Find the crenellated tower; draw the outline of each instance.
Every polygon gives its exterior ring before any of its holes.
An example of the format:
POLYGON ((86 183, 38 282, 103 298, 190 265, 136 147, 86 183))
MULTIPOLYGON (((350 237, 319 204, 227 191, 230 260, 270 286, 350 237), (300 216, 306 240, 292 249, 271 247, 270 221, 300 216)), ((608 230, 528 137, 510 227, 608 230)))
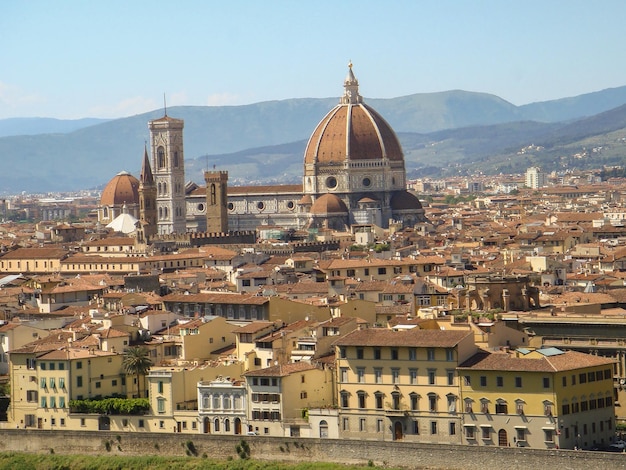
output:
POLYGON ((206 233, 228 233, 227 185, 228 181, 228 172, 224 171, 204 171, 204 177, 206 184, 206 233))

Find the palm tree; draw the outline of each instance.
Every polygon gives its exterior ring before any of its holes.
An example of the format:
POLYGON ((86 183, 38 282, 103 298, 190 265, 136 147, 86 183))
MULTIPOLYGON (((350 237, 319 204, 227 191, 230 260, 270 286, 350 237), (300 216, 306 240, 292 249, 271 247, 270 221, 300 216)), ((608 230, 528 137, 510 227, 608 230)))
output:
POLYGON ((149 357, 150 351, 144 346, 136 346, 128 348, 125 352, 122 365, 127 374, 135 374, 137 381, 138 397, 141 397, 140 388, 140 377, 146 374, 152 365, 152 362, 149 357))

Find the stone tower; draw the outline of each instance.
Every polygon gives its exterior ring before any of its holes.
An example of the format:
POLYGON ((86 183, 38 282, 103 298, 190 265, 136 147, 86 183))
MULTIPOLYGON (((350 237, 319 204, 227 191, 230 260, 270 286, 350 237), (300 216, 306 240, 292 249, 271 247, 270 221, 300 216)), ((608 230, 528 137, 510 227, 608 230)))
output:
POLYGON ((160 235, 186 232, 185 179, 184 171, 183 134, 184 120, 170 118, 166 113, 164 117, 149 122, 151 145, 151 151, 153 160, 152 169, 156 187, 156 201, 157 233, 160 235))
POLYGON ((157 233, 157 209, 156 202, 157 190, 153 174, 151 168, 150 161, 146 146, 144 149, 144 155, 139 183, 139 210, 140 230, 143 236, 141 241, 147 241, 157 233))
POLYGON ((206 229, 207 233, 223 233, 228 232, 228 223, 227 192, 228 172, 224 171, 204 171, 204 177, 206 184, 206 229))

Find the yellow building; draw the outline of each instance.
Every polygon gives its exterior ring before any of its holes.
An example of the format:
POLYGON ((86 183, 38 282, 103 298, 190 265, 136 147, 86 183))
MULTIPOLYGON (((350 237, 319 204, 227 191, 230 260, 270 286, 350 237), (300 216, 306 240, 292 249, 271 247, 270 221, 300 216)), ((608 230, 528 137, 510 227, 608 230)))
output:
POLYGON ((110 429, 109 421, 99 416, 71 413, 69 406, 70 400, 81 400, 100 396, 104 397, 116 394, 126 395, 126 375, 123 371, 122 363, 123 355, 91 348, 70 347, 64 337, 58 342, 32 343, 19 349, 10 351, 10 370, 11 400, 9 412, 9 426, 18 428, 94 430, 103 429, 110 429))
POLYGON ((309 424, 307 413, 308 408, 329 408, 334 406, 333 393, 333 371, 305 362, 282 364, 263 369, 245 372, 243 375, 246 381, 248 409, 247 422, 249 431, 260 435, 290 437, 319 437, 319 430, 312 430, 309 424))
POLYGON ((521 349, 511 353, 507 352, 491 353, 483 350, 459 366, 458 372, 462 377, 460 390, 463 403, 463 443, 476 446, 513 446, 539 448, 587 448, 609 444, 614 437, 615 410, 613 378, 614 360, 572 351, 563 352, 555 347, 535 350, 521 349))
POLYGON ((339 411, 339 436, 345 438, 387 440, 406 440, 416 442, 443 443, 461 443, 461 419, 458 381, 456 367, 475 353, 474 335, 469 331, 423 330, 418 328, 395 330, 379 328, 357 330, 342 337, 336 341, 336 382, 339 411))

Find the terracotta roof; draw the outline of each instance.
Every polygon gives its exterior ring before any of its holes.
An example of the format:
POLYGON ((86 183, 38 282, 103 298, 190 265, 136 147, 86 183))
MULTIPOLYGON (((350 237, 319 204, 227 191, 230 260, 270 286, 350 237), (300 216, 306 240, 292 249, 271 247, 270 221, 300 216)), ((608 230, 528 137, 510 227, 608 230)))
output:
POLYGON ((339 346, 388 346, 431 347, 453 347, 466 337, 474 334, 467 331, 423 330, 416 328, 397 331, 389 329, 377 328, 368 328, 354 331, 337 340, 335 344, 339 346))
POLYGON ((572 351, 567 351, 559 354, 538 358, 528 358, 521 356, 517 358, 515 354, 509 353, 492 353, 485 351, 481 351, 469 359, 459 366, 459 369, 482 370, 492 370, 496 371, 500 370, 515 371, 540 372, 554 372, 579 369, 596 366, 605 365, 612 365, 616 361, 604 357, 572 351))
POLYGON ((111 179, 103 191, 100 202, 101 206, 110 206, 128 204, 138 204, 139 200, 139 180, 127 172, 121 172, 111 179))
POLYGON ((318 369, 318 367, 307 362, 297 362, 295 363, 283 364, 263 369, 245 372, 242 376, 249 377, 283 377, 291 374, 309 370, 318 369))
POLYGON ((258 305, 262 305, 270 301, 268 298, 263 296, 259 296, 252 294, 249 295, 245 294, 213 293, 202 293, 198 294, 172 294, 162 297, 163 302, 174 302, 197 303, 229 304, 236 305, 247 304, 258 305))

